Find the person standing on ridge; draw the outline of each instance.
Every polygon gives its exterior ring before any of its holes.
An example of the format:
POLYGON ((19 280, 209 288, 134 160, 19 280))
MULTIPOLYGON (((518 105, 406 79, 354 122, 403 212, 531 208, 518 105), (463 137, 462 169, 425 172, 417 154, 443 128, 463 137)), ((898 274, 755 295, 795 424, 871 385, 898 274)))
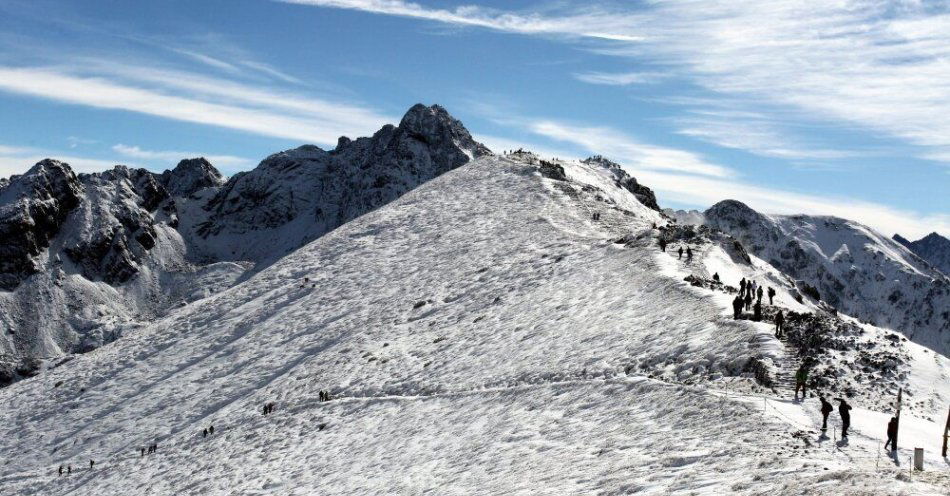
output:
POLYGON ((208 429, 210 435, 213 435, 214 433, 214 426, 212 425, 210 425, 208 429))
POLYGON ((90 460, 90 469, 91 471, 94 467, 94 463, 95 464, 94 460, 90 460))
POLYGON ((752 293, 751 291, 747 291, 745 299, 745 307, 746 311, 750 311, 752 304, 752 293))
POLYGON ((783 327, 785 319, 782 310, 779 310, 776 314, 774 319, 775 319, 776 332, 775 336, 780 339, 783 335, 783 327))
POLYGON ((691 249, 691 247, 687 247, 686 254, 687 252, 687 262, 689 262, 692 260, 693 256, 693 252, 691 249))
POLYGON ((740 282, 740 290, 739 294, 740 298, 744 298, 747 283, 746 282, 745 278, 743 278, 740 282))
POLYGON ((741 296, 737 295, 733 301, 734 319, 739 320, 741 315, 743 306, 743 302, 741 296))
POLYGON ((665 239, 661 238, 659 240, 659 245, 661 249, 662 253, 666 251, 667 244, 665 239))
POLYGON ((850 426, 850 410, 853 408, 842 398, 838 398, 839 404, 838 410, 842 420, 842 437, 848 437, 848 430, 850 426))
POLYGON ((682 258, 684 251, 682 247, 682 245, 678 250, 679 259, 683 259, 682 258))
POLYGON ((61 465, 60 464, 58 472, 60 476, 63 474, 63 466, 61 465))
POLYGON ((821 430, 824 432, 827 430, 827 424, 828 418, 830 414, 833 410, 833 406, 826 400, 824 396, 820 396, 819 398, 821 402, 821 408, 820 410, 823 417, 823 422, 821 430))
POLYGON ((209 429, 205 428, 202 433, 202 437, 205 438, 208 436, 208 430, 209 429))
POLYGON ((769 287, 767 292, 769 300, 769 305, 772 306, 773 304, 773 299, 776 294, 776 292, 773 287, 769 287))
POLYGON ((757 299, 760 303, 763 297, 763 289, 760 285, 757 289, 757 299))
POLYGON ((758 300, 753 306, 753 320, 757 322, 762 320, 762 309, 761 300, 758 300))

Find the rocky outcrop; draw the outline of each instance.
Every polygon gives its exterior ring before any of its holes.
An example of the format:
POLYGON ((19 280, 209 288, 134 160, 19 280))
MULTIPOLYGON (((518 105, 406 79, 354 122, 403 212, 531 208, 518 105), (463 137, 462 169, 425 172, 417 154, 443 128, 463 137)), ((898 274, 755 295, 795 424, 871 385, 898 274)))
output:
POLYGON ((188 197, 205 188, 215 188, 224 184, 225 180, 218 170, 204 158, 196 158, 181 160, 173 170, 165 170, 158 179, 172 197, 188 197))
POLYGON ((356 217, 394 200, 420 184, 458 167, 472 159, 491 153, 485 146, 475 141, 467 130, 440 106, 415 105, 407 112, 398 126, 386 125, 371 137, 352 140, 342 137, 333 151, 326 151, 316 146, 307 145, 268 156, 255 170, 233 176, 205 205, 209 217, 194 228, 197 236, 213 245, 212 240, 228 240, 229 252, 214 252, 212 257, 228 259, 260 260, 284 253, 335 228, 356 217), (262 236, 266 236, 280 245, 261 246, 262 236))
POLYGON ((83 187, 68 165, 58 161, 47 159, 38 163, 25 174, 14 176, 0 188, 0 289, 13 290, 25 279, 39 270, 35 258, 48 246, 51 239, 56 236, 70 212, 80 204, 83 187))
POLYGON ((716 204, 704 213, 707 225, 727 233, 740 240, 749 251, 794 279, 800 294, 873 324, 901 331, 910 339, 944 353, 950 348, 950 279, 896 242, 858 223, 834 217, 797 215, 787 216, 774 215, 766 216, 737 201, 727 200, 716 204))
POLYGON ((649 188, 641 184, 633 177, 628 174, 619 164, 599 155, 582 160, 582 162, 588 165, 599 165, 614 175, 616 185, 629 191, 645 206, 659 212, 661 210, 657 202, 654 192, 649 188))
POLYGON ((950 240, 934 232, 921 239, 912 242, 899 235, 894 236, 894 240, 905 246, 921 258, 926 261, 946 275, 950 275, 950 240))

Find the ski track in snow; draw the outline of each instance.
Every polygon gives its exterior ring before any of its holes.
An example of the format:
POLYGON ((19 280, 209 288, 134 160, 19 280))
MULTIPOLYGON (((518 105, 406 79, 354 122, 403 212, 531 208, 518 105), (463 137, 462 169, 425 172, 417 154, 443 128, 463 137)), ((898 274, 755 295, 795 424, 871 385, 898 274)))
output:
MULTIPOLYGON (((565 167, 570 177, 596 186, 610 202, 566 195, 528 166, 501 158, 480 159, 427 183, 389 205, 349 223, 288 256, 238 286, 178 309, 158 322, 37 377, 0 390, 0 400, 19 407, 0 412, 0 494, 501 494, 838 493, 843 485, 857 491, 945 495, 947 466, 907 483, 859 458, 842 459, 847 449, 863 456, 875 440, 869 435, 838 451, 804 447, 791 433, 818 422, 812 399, 801 405, 777 401, 771 411, 750 394, 712 390, 731 383, 716 377, 738 375, 748 358, 768 345, 768 325, 730 319, 727 296, 691 287, 681 279, 692 271, 732 269, 712 251, 701 251, 690 268, 653 248, 649 236, 629 247, 611 241, 627 233, 644 233, 661 218, 597 171, 575 163, 565 167), (158 453, 141 458, 138 449, 158 441, 158 453), (58 478, 56 468, 69 462, 75 473, 58 478), (260 406, 273 400, 277 412, 263 417, 260 406), (330 390, 335 401, 318 402, 319 390, 330 390), (213 423, 216 434, 201 440, 201 429, 213 423), (602 212, 600 223, 591 220, 591 211, 602 212)), ((863 435, 856 410, 855 439, 863 435)))

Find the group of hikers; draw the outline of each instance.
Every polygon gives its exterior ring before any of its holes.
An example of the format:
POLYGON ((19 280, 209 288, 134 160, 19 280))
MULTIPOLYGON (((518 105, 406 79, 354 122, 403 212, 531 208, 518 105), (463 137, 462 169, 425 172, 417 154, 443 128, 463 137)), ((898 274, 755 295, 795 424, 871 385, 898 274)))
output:
MULTIPOLYGON (((753 320, 758 321, 762 321, 762 302, 763 296, 767 294, 769 301, 769 305, 773 305, 773 303, 776 292, 774 288, 768 287, 767 293, 756 281, 743 278, 740 282, 740 289, 733 301, 734 318, 737 320, 741 318, 743 310, 748 311, 753 310, 753 320)), ((784 320, 784 315, 780 309, 775 318, 776 328, 776 336, 781 337, 784 320)))
POLYGON ((262 409, 263 413, 265 416, 273 412, 275 407, 275 403, 271 402, 263 405, 262 409))
MULTIPOLYGON (((679 248, 677 252, 679 257, 677 258, 682 259, 685 253, 687 258, 687 262, 691 262, 693 258, 693 252, 691 248, 687 245, 685 249, 681 246, 679 248)), ((661 251, 665 252, 668 245, 667 241, 661 237, 658 242, 661 249, 661 251)))
POLYGON ((205 438, 209 435, 213 435, 215 430, 213 425, 211 425, 207 428, 203 429, 202 436, 204 438, 205 438))
POLYGON ((146 450, 146 447, 140 448, 141 455, 139 456, 144 456, 147 454, 152 454, 156 452, 157 452, 158 443, 155 443, 148 446, 146 450))

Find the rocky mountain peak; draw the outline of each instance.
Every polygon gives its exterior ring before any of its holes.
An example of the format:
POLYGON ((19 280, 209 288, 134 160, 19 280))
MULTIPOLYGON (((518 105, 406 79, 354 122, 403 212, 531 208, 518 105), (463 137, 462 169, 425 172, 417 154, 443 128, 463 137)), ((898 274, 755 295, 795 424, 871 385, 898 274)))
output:
POLYGON ((933 231, 932 233, 919 240, 911 242, 898 234, 894 235, 893 239, 901 244, 905 246, 918 256, 945 274, 950 275, 950 240, 933 231))
POLYGON ((0 288, 10 290, 19 285, 21 281, 39 270, 34 257, 49 245, 49 241, 55 236, 71 210, 80 204, 83 187, 69 165, 51 158, 39 162, 22 175, 12 176, 0 193, 0 288))
POLYGON ((172 196, 179 197, 189 196, 202 189, 210 187, 218 187, 226 181, 219 171, 207 160, 203 157, 194 158, 181 160, 174 169, 164 171, 160 177, 160 181, 172 196))
POLYGON ((641 184, 624 170, 621 165, 600 155, 595 155, 581 161, 584 164, 601 167, 612 174, 616 185, 633 193, 640 203, 656 211, 661 211, 654 193, 651 189, 641 184))
POLYGON ((464 125, 452 116, 441 105, 426 106, 420 103, 410 108, 403 117, 397 129, 428 144, 441 144, 448 146, 453 144, 459 148, 468 151, 475 157, 491 154, 490 150, 480 143, 476 142, 464 125))

